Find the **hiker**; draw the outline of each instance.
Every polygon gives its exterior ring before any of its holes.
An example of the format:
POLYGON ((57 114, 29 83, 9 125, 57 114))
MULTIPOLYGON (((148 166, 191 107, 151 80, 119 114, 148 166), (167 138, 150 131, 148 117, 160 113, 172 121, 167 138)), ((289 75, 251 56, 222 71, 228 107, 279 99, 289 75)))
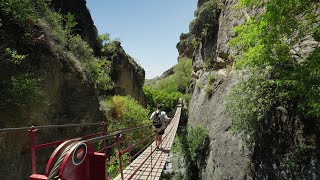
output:
POLYGON ((162 106, 163 105, 159 104, 156 111, 151 114, 150 120, 152 120, 155 127, 156 137, 155 139, 157 148, 155 149, 159 150, 159 147, 162 142, 162 136, 164 133, 166 126, 166 125, 171 119, 167 117, 166 112, 164 111, 162 111, 162 106))

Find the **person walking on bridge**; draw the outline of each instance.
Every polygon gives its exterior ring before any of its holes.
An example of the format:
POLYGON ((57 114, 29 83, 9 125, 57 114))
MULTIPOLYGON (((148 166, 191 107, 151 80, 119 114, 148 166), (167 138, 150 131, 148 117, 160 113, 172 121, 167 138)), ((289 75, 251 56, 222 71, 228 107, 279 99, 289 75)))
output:
POLYGON ((171 119, 168 117, 167 116, 165 111, 162 111, 162 106, 160 103, 157 107, 157 110, 151 114, 150 120, 152 120, 155 127, 156 137, 155 136, 156 146, 157 146, 156 149, 159 150, 160 146, 160 145, 162 142, 162 135, 163 135, 167 124, 171 119))

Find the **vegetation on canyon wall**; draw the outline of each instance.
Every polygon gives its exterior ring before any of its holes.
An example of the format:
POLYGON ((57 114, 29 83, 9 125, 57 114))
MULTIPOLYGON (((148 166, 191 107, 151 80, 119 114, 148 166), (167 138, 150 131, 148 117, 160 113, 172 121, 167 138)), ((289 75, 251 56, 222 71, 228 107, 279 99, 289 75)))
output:
POLYGON ((191 81, 192 63, 191 59, 182 59, 174 68, 174 74, 159 80, 153 84, 145 86, 144 89, 147 99, 148 105, 148 109, 151 111, 156 107, 158 103, 161 103, 166 111, 173 110, 179 98, 182 97, 187 100, 190 98, 190 95, 186 92, 191 81))
MULTIPOLYGON (((46 81, 46 70, 53 69, 53 61, 61 62, 62 71, 70 71, 72 75, 78 76, 78 80, 86 86, 92 86, 90 93, 83 95, 97 97, 100 102, 100 107, 107 117, 107 123, 108 129, 115 129, 132 126, 137 126, 150 122, 148 119, 148 111, 140 105, 137 101, 130 97, 122 96, 114 96, 114 83, 112 78, 113 64, 110 59, 110 54, 115 53, 116 42, 110 39, 108 34, 104 34, 96 38, 100 48, 99 53, 96 53, 89 44, 81 35, 76 33, 75 28, 78 23, 73 15, 69 13, 63 14, 52 9, 52 2, 49 0, 0 0, 0 38, 1 42, 0 53, 0 73, 1 77, 0 90, 0 111, 16 112, 26 107, 30 108, 30 104, 40 104, 45 103, 48 89, 54 89, 58 91, 60 87, 54 87, 46 81), (33 48, 40 44, 44 49, 33 48), (56 57, 50 59, 53 53, 56 57), (38 59, 42 60, 46 62, 38 62, 38 59)), ((71 82, 62 85, 63 90, 68 91, 82 91, 77 89, 72 89, 72 83, 78 82, 71 82)), ((141 77, 144 77, 144 71, 136 62, 131 62, 140 73, 141 77)), ((8 127, 14 126, 9 121, 1 122, 1 126, 8 127)), ((55 80, 60 80, 67 77, 59 77, 60 72, 56 72, 57 76, 55 80)), ((143 137, 134 136, 132 144, 143 137)), ((28 126, 23 122, 19 122, 17 126, 28 126)), ((71 122, 64 122, 59 119, 60 123, 65 124, 71 122)), ((77 122, 82 122, 84 119, 77 119, 77 122)), ((100 119, 93 119, 97 121, 103 121, 100 119)), ((139 132, 145 134, 149 132, 139 132)), ((133 149, 132 153, 137 152, 133 149)), ((72 96, 73 92, 68 95, 72 96)), ((115 154, 118 152, 111 152, 115 154)))
MULTIPOLYGON (((210 36, 214 30, 217 24, 216 20, 218 15, 219 8, 218 7, 218 1, 216 0, 209 0, 199 7, 195 12, 195 19, 189 24, 190 33, 194 34, 199 39, 203 37, 210 36)), ((195 46, 196 42, 193 40, 192 44, 195 46)))
POLYGON ((240 53, 236 57, 236 68, 241 69, 244 76, 227 97, 227 108, 232 120, 233 130, 243 135, 250 147, 255 149, 254 159, 264 158, 264 163, 267 164, 267 158, 272 162, 279 162, 282 169, 289 169, 289 177, 303 177, 308 170, 308 164, 313 156, 319 156, 312 152, 316 142, 308 141, 294 141, 297 137, 297 126, 299 122, 307 122, 319 127, 320 107, 320 65, 319 60, 320 52, 318 47, 311 48, 310 53, 305 58, 294 50, 300 48, 303 43, 312 43, 311 34, 317 41, 317 35, 320 29, 318 11, 320 6, 319 2, 304 0, 285 0, 281 1, 275 0, 265 1, 241 0, 237 3, 239 8, 262 8, 262 12, 248 18, 245 24, 234 28, 236 35, 230 42, 230 46, 238 49, 240 53), (264 143, 273 144, 271 150, 262 155, 259 150, 265 147, 264 143), (296 160, 296 156, 300 156, 300 160, 304 159, 303 163, 296 160), (299 154, 291 155, 295 152, 304 152, 299 154))
POLYGON ((229 99, 229 108, 234 120, 235 129, 249 133, 251 138, 255 137, 253 133, 257 133, 256 129, 258 124, 266 119, 271 108, 291 105, 302 115, 306 118, 320 118, 319 84, 317 80, 320 76, 319 72, 320 68, 318 60, 319 56, 319 49, 317 49, 306 59, 297 60, 293 56, 291 49, 303 40, 307 35, 316 33, 320 30, 320 26, 318 25, 319 17, 316 12, 320 4, 303 0, 297 1, 285 0, 287 1, 271 1, 267 3, 245 0, 243 0, 239 2, 239 7, 248 6, 265 6, 266 10, 258 16, 249 18, 246 24, 235 28, 237 36, 231 40, 230 45, 240 49, 240 54, 237 58, 236 64, 238 68, 246 69, 252 74, 245 81, 237 86, 229 99))

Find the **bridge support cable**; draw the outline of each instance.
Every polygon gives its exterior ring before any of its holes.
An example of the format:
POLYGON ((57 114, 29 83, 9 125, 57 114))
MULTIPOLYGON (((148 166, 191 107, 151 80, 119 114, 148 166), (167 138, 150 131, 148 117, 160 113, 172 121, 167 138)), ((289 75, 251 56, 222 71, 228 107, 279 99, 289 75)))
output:
POLYGON ((116 180, 125 179, 159 179, 170 151, 178 126, 180 118, 181 112, 181 106, 179 106, 176 111, 173 119, 166 129, 162 144, 163 149, 159 151, 156 151, 155 141, 138 157, 123 171, 123 178, 119 175, 115 178, 116 180))
MULTIPOLYGON (((159 162, 163 169, 164 163, 172 144, 179 122, 181 111, 181 105, 178 105, 174 111, 167 114, 169 116, 175 116, 169 124, 163 139, 163 147, 167 151, 156 151, 154 137, 153 125, 150 123, 136 127, 130 127, 107 132, 104 123, 99 123, 103 130, 102 132, 68 140, 63 140, 42 144, 35 144, 34 138, 38 127, 41 128, 51 128, 53 127, 40 126, 29 128, 30 133, 34 135, 30 140, 31 156, 35 155, 35 150, 44 148, 58 146, 51 156, 48 162, 45 175, 36 174, 36 169, 34 163, 36 157, 32 157, 32 174, 28 180, 51 180, 56 179, 67 180, 103 180, 113 178, 119 173, 119 179, 128 179, 137 178, 138 172, 144 170, 148 172, 147 179, 157 179, 159 172, 161 173, 162 169, 159 169, 159 162), (119 168, 113 172, 114 176, 108 176, 108 171, 107 167, 114 163, 118 160, 119 168), (117 148, 117 154, 109 159, 107 155, 115 150, 117 148), (140 168, 131 168, 131 174, 128 174, 127 168, 134 164, 140 168), (138 142, 136 136, 141 139, 138 142), (142 164, 136 164, 137 160, 142 164), (95 151, 94 147, 99 147, 95 151), (94 145, 95 142, 99 146, 94 145), (101 143, 103 147, 101 149, 101 143)), ((9 130, 20 131, 26 127, 9 130)), ((68 127, 76 127, 75 124, 68 124, 68 127)), ((51 125, 54 127, 61 127, 64 125, 51 125)), ((97 123, 91 124, 91 123, 85 125, 96 125, 97 123)))

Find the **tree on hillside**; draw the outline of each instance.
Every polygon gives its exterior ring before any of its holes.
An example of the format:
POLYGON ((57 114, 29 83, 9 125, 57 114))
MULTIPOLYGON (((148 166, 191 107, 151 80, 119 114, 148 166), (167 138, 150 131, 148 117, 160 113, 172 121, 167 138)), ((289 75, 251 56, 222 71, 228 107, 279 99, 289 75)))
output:
POLYGON ((178 85, 178 91, 182 92, 180 93, 185 93, 185 91, 190 83, 192 74, 192 62, 190 59, 184 58, 186 59, 181 59, 177 65, 174 69, 174 79, 175 81, 178 85))

